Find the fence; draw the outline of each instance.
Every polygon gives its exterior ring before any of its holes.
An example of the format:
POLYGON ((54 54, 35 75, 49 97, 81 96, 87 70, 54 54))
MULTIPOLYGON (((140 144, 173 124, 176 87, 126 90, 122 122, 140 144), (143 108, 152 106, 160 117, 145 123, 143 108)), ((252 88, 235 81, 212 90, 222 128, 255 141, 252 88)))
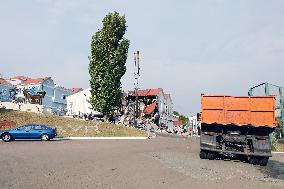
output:
POLYGON ((282 134, 283 136, 284 132, 284 103, 283 94, 284 90, 283 87, 272 84, 266 82, 255 86, 249 89, 248 95, 251 96, 275 96, 276 100, 276 105, 275 103, 276 109, 276 110, 275 114, 278 122, 281 128, 282 134))

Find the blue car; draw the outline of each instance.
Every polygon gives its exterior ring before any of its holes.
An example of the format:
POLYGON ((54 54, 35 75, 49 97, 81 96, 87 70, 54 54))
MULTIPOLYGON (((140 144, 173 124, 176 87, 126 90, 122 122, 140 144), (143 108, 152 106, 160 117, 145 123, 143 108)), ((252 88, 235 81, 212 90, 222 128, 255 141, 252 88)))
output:
POLYGON ((44 141, 47 141, 54 138, 57 135, 56 130, 45 125, 35 124, 28 124, 14 129, 8 130, 0 130, 0 137, 1 137, 3 141, 8 142, 12 140, 19 139, 40 139, 44 141))

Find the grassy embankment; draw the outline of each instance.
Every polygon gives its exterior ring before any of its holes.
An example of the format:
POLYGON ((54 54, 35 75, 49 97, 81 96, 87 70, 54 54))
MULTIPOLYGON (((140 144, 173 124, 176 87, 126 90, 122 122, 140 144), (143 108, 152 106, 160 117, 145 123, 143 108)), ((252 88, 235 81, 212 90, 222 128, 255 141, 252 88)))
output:
POLYGON ((127 127, 120 125, 115 125, 108 123, 101 122, 95 121, 87 121, 51 115, 40 114, 27 112, 14 111, 2 109, 0 109, 0 121, 6 120, 8 121, 12 121, 16 122, 17 126, 23 125, 25 124, 32 123, 45 124, 53 128, 57 128, 58 137, 81 137, 85 136, 92 137, 128 137, 126 136, 137 137, 146 136, 146 133, 142 131, 133 128, 127 127))
POLYGON ((277 146, 277 151, 282 152, 284 152, 284 143, 278 143, 277 146))

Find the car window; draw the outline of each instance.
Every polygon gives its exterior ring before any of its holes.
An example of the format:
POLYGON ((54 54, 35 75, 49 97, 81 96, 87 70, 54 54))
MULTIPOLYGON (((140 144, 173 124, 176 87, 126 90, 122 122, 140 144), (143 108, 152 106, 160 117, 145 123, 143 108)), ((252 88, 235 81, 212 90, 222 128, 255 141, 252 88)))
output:
POLYGON ((39 130, 43 129, 41 125, 35 125, 34 128, 35 130, 39 130))
POLYGON ((48 127, 44 125, 41 125, 42 129, 48 129, 48 127))
POLYGON ((21 126, 21 127, 16 128, 19 130, 23 130, 25 126, 21 126))
POLYGON ((31 125, 27 125, 29 126, 25 126, 24 129, 25 130, 32 130, 33 129, 31 125))

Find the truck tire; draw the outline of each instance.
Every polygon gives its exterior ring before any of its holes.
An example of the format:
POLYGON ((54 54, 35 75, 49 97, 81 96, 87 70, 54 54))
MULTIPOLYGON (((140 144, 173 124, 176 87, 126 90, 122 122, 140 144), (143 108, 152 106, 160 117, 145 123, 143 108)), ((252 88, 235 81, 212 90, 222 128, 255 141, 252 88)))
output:
POLYGON ((259 164, 259 162, 258 158, 254 157, 250 157, 249 159, 249 163, 255 165, 259 164))
POLYGON ((200 154, 200 159, 206 159, 207 157, 207 153, 203 150, 201 150, 199 156, 200 154))
POLYGON ((248 162, 248 156, 244 155, 240 155, 239 158, 239 160, 242 162, 246 162, 244 163, 248 162))
POLYGON ((213 152, 208 152, 207 157, 209 160, 214 160, 216 156, 217 155, 213 152))
POLYGON ((266 157, 262 158, 259 160, 259 165, 262 166, 266 166, 268 162, 268 158, 266 157))

